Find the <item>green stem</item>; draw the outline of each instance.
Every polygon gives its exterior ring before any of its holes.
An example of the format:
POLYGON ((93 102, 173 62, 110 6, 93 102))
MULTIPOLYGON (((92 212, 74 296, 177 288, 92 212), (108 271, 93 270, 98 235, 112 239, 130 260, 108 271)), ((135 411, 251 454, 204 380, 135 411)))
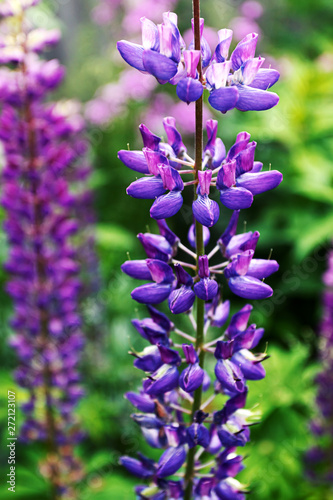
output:
MULTIPOLYGON (((198 173, 202 168, 203 138, 203 101, 202 97, 196 102, 195 111, 195 118, 196 122, 195 133, 195 179, 198 179, 198 173)), ((205 302, 197 297, 196 315, 197 313, 196 349, 200 349, 199 360, 199 364, 203 369, 205 352, 202 348, 204 340, 204 322, 205 302)), ((186 467, 185 478, 185 482, 186 486, 185 491, 184 500, 191 500, 192 496, 195 455, 196 447, 189 449, 186 467)), ((195 50, 201 51, 200 34, 200 0, 193 0, 194 34, 195 50)), ((203 226, 196 221, 196 239, 197 271, 200 256, 204 255, 203 226)), ((202 385, 195 391, 191 417, 192 423, 195 413, 200 409, 202 398, 202 385)), ((202 69, 200 60, 198 67, 199 78, 202 82, 202 69)), ((196 200, 197 194, 195 185, 194 197, 196 200)))

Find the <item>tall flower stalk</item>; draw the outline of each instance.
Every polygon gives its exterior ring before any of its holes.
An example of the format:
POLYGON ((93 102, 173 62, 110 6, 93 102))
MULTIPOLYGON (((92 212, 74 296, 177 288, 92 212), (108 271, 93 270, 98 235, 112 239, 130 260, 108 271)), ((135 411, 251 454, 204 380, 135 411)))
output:
POLYGON ((185 102, 195 102, 196 114, 195 159, 191 158, 172 117, 163 119, 167 140, 166 144, 143 124, 139 126, 144 146, 142 151, 119 150, 119 158, 127 167, 145 175, 127 187, 127 195, 154 200, 150 210, 151 217, 157 221, 159 235, 141 232, 138 237, 147 255, 146 260, 128 260, 121 269, 132 278, 149 281, 133 290, 131 298, 148 307, 149 318, 133 320, 133 325, 141 336, 151 344, 141 352, 132 352, 135 367, 144 371, 146 375, 139 393, 129 392, 125 395, 139 412, 131 415, 152 447, 165 449, 157 463, 139 453, 139 459, 123 456, 120 462, 136 476, 148 480, 148 484, 136 487, 137 498, 154 500, 203 498, 244 500, 246 488, 234 478, 243 467, 241 456, 235 453, 238 446, 244 446, 249 439, 249 426, 256 420, 257 414, 244 409, 248 390, 247 381, 265 378, 263 363, 267 354, 254 354, 250 351, 258 345, 264 330, 248 324, 252 308, 248 303, 231 317, 228 327, 224 329, 230 310, 230 300, 223 301, 218 278, 224 276, 232 293, 246 299, 262 299, 271 296, 274 291, 263 280, 278 269, 277 261, 253 258, 259 235, 258 231, 236 234, 240 209, 249 208, 255 195, 277 187, 283 178, 277 170, 262 171, 263 164, 254 160, 256 142, 250 142, 250 133, 240 132, 228 153, 217 133, 218 123, 214 120, 206 121, 207 141, 203 148, 203 93, 206 88, 210 93, 209 102, 213 108, 224 113, 236 107, 241 110, 265 110, 277 104, 278 96, 266 90, 280 77, 275 70, 261 68, 264 59, 255 57, 257 35, 253 33, 243 39, 227 59, 233 33, 228 29, 219 30, 219 43, 213 53, 204 37, 199 0, 193 0, 193 42, 187 49, 177 26, 177 16, 170 12, 163 14, 163 23, 157 26, 146 18, 142 18, 142 46, 123 40, 118 43, 118 49, 124 60, 140 71, 154 76, 162 84, 175 84, 178 97, 185 102), (194 222, 188 230, 188 240, 194 251, 186 246, 169 228, 165 219, 174 216, 183 206, 182 191, 188 186, 195 189, 192 210, 194 222), (219 190, 221 203, 233 211, 230 219, 216 245, 206 254, 210 238, 209 228, 219 221, 220 211, 218 203, 209 197, 211 187, 219 190), (182 331, 163 313, 154 307, 166 300, 173 315, 186 314, 191 331, 182 331), (215 355, 215 381, 211 390, 211 376, 206 370, 206 357, 215 355), (217 335, 210 332, 215 328, 222 329, 217 335))
POLYGON ((81 253, 78 244, 82 223, 77 216, 86 192, 82 185, 89 172, 84 157, 87 150, 87 143, 84 137, 84 123, 72 102, 45 103, 45 97, 58 86, 64 75, 64 70, 56 60, 43 60, 39 54, 59 40, 60 33, 56 30, 33 29, 27 21, 24 10, 37 4, 37 0, 24 0, 16 2, 2 2, 0 9, 2 38, 0 52, 0 139, 3 147, 5 164, 2 173, 2 205, 5 209, 6 217, 4 225, 9 244, 9 255, 5 267, 11 277, 6 288, 14 303, 12 324, 15 334, 9 341, 17 354, 20 364, 15 374, 16 382, 28 391, 28 400, 21 406, 25 417, 20 436, 22 441, 30 442, 39 441, 46 444, 46 458, 41 464, 41 471, 50 482, 52 499, 75 498, 74 484, 82 477, 82 467, 73 454, 73 447, 83 437, 73 412, 83 392, 80 382, 78 367, 84 342, 79 311, 79 298, 82 287, 79 261, 81 253))
POLYGON ((323 277, 323 282, 325 286, 322 302, 323 311, 320 329, 319 345, 322 370, 316 377, 316 382, 318 386, 316 400, 318 413, 315 418, 311 423, 311 430, 317 441, 317 443, 313 448, 309 450, 306 456, 307 472, 308 477, 319 484, 325 484, 331 486, 333 477, 333 441, 332 437, 333 433, 333 411, 332 394, 333 372, 333 251, 331 250, 328 256, 328 268, 323 277))

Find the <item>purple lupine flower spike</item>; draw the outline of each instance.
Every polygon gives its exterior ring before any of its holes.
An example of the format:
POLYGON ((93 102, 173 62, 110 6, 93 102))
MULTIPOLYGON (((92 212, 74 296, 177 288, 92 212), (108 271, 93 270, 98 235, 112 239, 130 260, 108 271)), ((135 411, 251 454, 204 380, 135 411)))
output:
MULTIPOLYGON (((133 320, 133 326, 148 345, 140 352, 132 352, 135 367, 145 371, 146 377, 139 391, 127 393, 126 397, 139 412, 132 415, 150 446, 163 450, 157 463, 141 456, 133 462, 125 456, 124 465, 135 474, 149 480, 149 486, 140 485, 135 490, 138 498, 155 500, 203 498, 245 500, 246 488, 234 478, 243 468, 242 456, 236 453, 237 447, 246 445, 250 438, 250 427, 257 414, 245 409, 248 390, 247 380, 261 380, 265 376, 264 361, 269 357, 264 353, 254 353, 265 331, 249 321, 253 306, 246 304, 228 320, 231 306, 230 291, 242 298, 260 299, 272 296, 273 290, 263 280, 279 269, 276 260, 254 258, 259 241, 259 231, 236 232, 241 210, 252 206, 254 196, 277 187, 283 178, 278 171, 265 171, 261 162, 255 160, 256 141, 250 142, 250 133, 240 132, 228 153, 218 134, 217 120, 207 120, 207 143, 202 151, 202 135, 197 131, 195 160, 191 158, 173 117, 163 119, 167 142, 163 142, 142 124, 143 151, 119 151, 119 157, 127 167, 145 176, 129 185, 127 192, 131 197, 155 199, 149 214, 157 221, 159 234, 138 234, 148 259, 124 262, 122 270, 131 277, 151 281, 132 291, 133 298, 148 305, 150 318, 133 320), (185 189, 195 190, 188 239, 192 249, 187 247, 164 221, 178 212, 188 198, 185 189), (229 223, 220 229, 222 235, 212 249, 206 249, 210 243, 210 227, 218 223, 220 214, 219 204, 212 197, 218 193, 221 203, 233 211, 229 223), (166 300, 175 319, 175 324, 151 305, 166 300), (203 369, 204 357, 215 354, 215 381, 211 380, 210 367, 203 369), (207 343, 205 336, 210 327, 222 329, 207 343), (178 328, 178 314, 186 314, 182 328, 178 328), (201 457, 197 452, 198 445, 206 451, 201 457), (204 391, 212 394, 203 402, 204 391), (179 336, 187 342, 180 345, 179 336), (220 403, 212 399, 223 397, 220 403), (177 482, 172 476, 177 473, 177 482)), ((277 95, 267 90, 278 80, 278 72, 263 69, 264 59, 255 55, 258 36, 253 33, 243 39, 229 55, 233 31, 225 29, 218 31, 219 43, 213 52, 204 37, 204 23, 195 4, 192 24, 195 40, 187 48, 177 26, 177 16, 171 12, 163 14, 163 24, 156 26, 146 18, 142 19, 143 34, 141 46, 122 41, 117 45, 123 58, 141 71, 154 75, 161 84, 168 82, 176 86, 176 93, 183 102, 196 102, 196 116, 199 117, 204 89, 208 90, 210 105, 223 113, 235 108, 242 110, 263 110, 274 106, 278 100, 277 95)))
POLYGON ((83 395, 78 368, 85 342, 81 328, 80 299, 87 294, 80 271, 90 267, 93 249, 93 237, 87 238, 92 218, 90 202, 91 195, 84 184, 91 173, 85 158, 88 148, 84 133, 85 125, 75 102, 50 103, 49 92, 58 87, 64 77, 64 69, 57 60, 46 61, 38 56, 41 52, 57 43, 60 37, 58 30, 35 29, 33 17, 25 12, 39 0, 20 0, 13 2, 5 0, 0 7, 1 32, 7 35, 1 39, 0 56, 1 71, 0 114, 0 139, 3 150, 2 189, 1 203, 6 213, 4 227, 8 237, 9 253, 5 267, 10 276, 6 288, 13 301, 14 313, 11 323, 14 333, 9 344, 15 349, 19 363, 14 377, 28 397, 22 408, 23 414, 20 436, 23 443, 39 441, 48 445, 49 454, 41 463, 41 472, 51 484, 55 496, 72 496, 74 483, 83 477, 81 464, 74 456, 74 447, 82 438, 75 415, 76 405, 83 395), (85 248, 80 248, 83 239, 85 248))
POLYGON ((332 380, 332 367, 333 363, 332 359, 333 325, 333 251, 329 249, 328 256, 328 267, 322 278, 323 283, 325 287, 322 296, 322 316, 320 326, 320 350, 321 370, 316 376, 315 381, 317 385, 317 391, 315 400, 317 407, 316 415, 310 423, 310 429, 313 436, 314 445, 307 452, 305 456, 306 472, 308 478, 316 484, 330 484, 332 477, 332 419, 333 411, 331 394, 332 380))
MULTIPOLYGON (((262 68, 265 58, 255 57, 258 35, 252 32, 240 41, 228 59, 229 50, 232 39, 232 31, 228 29, 222 29, 218 31, 219 42, 214 50, 213 54, 207 41, 203 35, 204 25, 204 19, 200 19, 200 41, 201 51, 194 50, 193 41, 187 49, 177 26, 177 15, 171 12, 163 14, 163 22, 157 26, 145 17, 141 18, 142 26, 142 45, 122 40, 117 45, 119 53, 128 64, 141 72, 153 75, 159 83, 164 84, 168 82, 177 86, 176 93, 181 100, 188 103, 200 99, 205 88, 210 92, 208 101, 213 108, 224 113, 234 108, 244 111, 253 110, 259 111, 269 109, 275 106, 279 99, 276 93, 267 91, 279 80, 279 72, 272 69, 262 68), (199 60, 206 79, 200 79, 197 69, 199 60)), ((194 19, 191 26, 194 32, 194 19)))

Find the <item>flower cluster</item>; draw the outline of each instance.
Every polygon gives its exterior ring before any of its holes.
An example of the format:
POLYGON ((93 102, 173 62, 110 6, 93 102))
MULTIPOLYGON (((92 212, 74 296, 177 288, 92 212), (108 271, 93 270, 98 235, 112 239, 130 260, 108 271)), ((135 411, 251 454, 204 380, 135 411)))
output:
POLYGON ((79 298, 82 287, 79 261, 80 257, 79 238, 84 222, 78 220, 77 213, 87 199, 85 182, 90 170, 85 160, 88 145, 84 135, 84 122, 77 109, 77 105, 70 102, 44 103, 44 97, 62 81, 64 70, 57 60, 42 60, 38 54, 58 40, 59 32, 27 28, 24 16, 25 9, 38 3, 36 0, 1 3, 1 25, 4 35, 1 41, 0 60, 3 65, 0 70, 0 140, 3 147, 5 165, 2 174, 2 205, 6 211, 5 228, 9 244, 9 257, 4 267, 11 276, 6 288, 14 303, 14 316, 11 323, 15 333, 9 341, 17 354, 20 364, 15 375, 17 383, 28 391, 29 397, 22 407, 25 417, 21 430, 21 439, 25 441, 41 441, 47 443, 50 454, 40 469, 49 478, 54 490, 65 497, 71 495, 71 487, 82 475, 81 466, 73 456, 73 447, 82 436, 73 411, 83 392, 79 378, 78 367, 84 342, 79 311, 79 298))
MULTIPOLYGON (((197 197, 192 206, 194 218, 201 224, 208 228, 214 225, 218 221, 220 212, 217 202, 209 198, 210 187, 215 185, 220 194, 220 202, 228 208, 234 210, 249 208, 252 204, 254 195, 259 194, 277 187, 282 180, 282 174, 276 170, 262 171, 263 164, 254 160, 256 145, 255 141, 250 142, 250 134, 242 132, 238 135, 235 143, 227 153, 224 145, 221 139, 217 137, 218 122, 214 120, 207 120, 207 132, 208 140, 204 149, 203 170, 199 172, 197 191, 197 197)), ((142 151, 121 150, 118 154, 119 159, 130 169, 145 175, 131 184, 127 189, 127 194, 135 198, 155 200, 150 210, 151 217, 157 220, 172 217, 181 209, 183 202, 182 192, 186 186, 196 183, 196 181, 183 182, 182 176, 195 176, 195 162, 187 155, 187 149, 183 142, 173 117, 166 117, 163 122, 168 142, 164 143, 143 124, 139 126, 144 146, 142 151)))
POLYGON ((333 458, 332 449, 332 434, 333 430, 332 426, 333 418, 332 392, 333 382, 333 252, 331 249, 328 259, 328 268, 323 277, 323 281, 326 288, 323 295, 323 313, 322 322, 320 328, 320 349, 322 366, 323 370, 317 375, 316 380, 318 387, 316 401, 319 410, 319 414, 316 419, 311 422, 311 430, 318 441, 318 445, 309 450, 306 456, 307 468, 307 474, 311 479, 320 483, 332 484, 333 474, 332 462, 333 458))
MULTIPOLYGON (((144 371, 147 376, 139 393, 129 392, 125 397, 141 412, 132 415, 150 446, 166 449, 157 463, 139 454, 139 459, 124 457, 120 460, 125 467, 137 476, 152 481, 149 487, 140 486, 136 489, 139 498, 146 499, 183 498, 186 482, 169 477, 178 474, 186 459, 190 449, 200 446, 194 466, 195 474, 200 473, 194 484, 194 498, 227 498, 240 500, 244 498, 244 487, 233 478, 242 468, 242 457, 235 453, 236 447, 245 445, 249 438, 249 427, 256 416, 244 409, 248 389, 246 381, 263 379, 266 374, 261 362, 267 358, 266 354, 255 354, 250 351, 257 346, 264 332, 254 324, 248 325, 252 307, 249 303, 231 317, 228 327, 216 338, 203 344, 202 350, 215 356, 215 383, 199 363, 199 352, 195 346, 195 339, 190 333, 179 330, 169 318, 153 306, 167 300, 171 314, 188 314, 196 330, 192 312, 196 297, 205 302, 204 331, 208 332, 210 327, 223 329, 230 312, 230 301, 222 301, 218 277, 223 275, 233 293, 245 299, 260 299, 270 297, 274 291, 263 280, 279 269, 276 260, 253 258, 260 232, 236 233, 240 210, 251 205, 254 195, 276 187, 283 179, 278 171, 261 172, 262 164, 254 161, 255 142, 249 143, 250 135, 244 132, 238 135, 236 142, 227 154, 221 139, 217 138, 217 122, 209 120, 207 124, 208 140, 203 152, 204 170, 198 172, 198 181, 183 182, 181 175, 193 175, 193 164, 172 117, 163 120, 168 142, 164 143, 143 125, 139 126, 145 148, 141 151, 120 150, 119 157, 128 168, 146 175, 130 184, 126 193, 136 198, 154 199, 150 214, 157 222, 160 234, 140 233, 138 238, 147 256, 145 260, 128 260, 122 266, 123 271, 132 278, 147 281, 133 290, 131 298, 147 306, 150 317, 132 322, 137 331, 150 345, 141 352, 132 352, 135 367, 144 371), (203 225, 204 246, 209 244, 210 228, 219 218, 219 205, 208 197, 210 184, 215 184, 220 192, 221 202, 233 210, 229 223, 213 249, 208 254, 200 255, 196 264, 197 255, 172 232, 164 219, 177 213, 183 203, 182 194, 185 184, 197 184, 197 196, 192 205, 193 217, 203 225), (197 389, 212 392, 196 413, 191 415, 191 404, 197 389), (228 396, 222 411, 209 411, 212 400, 228 396), (191 343, 179 345, 171 335, 181 336, 191 343), (194 262, 179 261, 177 252, 182 252, 194 262), (221 257, 214 263, 217 253, 221 257)), ((195 249, 196 226, 192 224, 188 232, 189 245, 195 249)))
POLYGON ((215 109, 224 113, 234 108, 244 111, 251 110, 266 110, 275 106, 279 99, 277 94, 267 91, 279 79, 279 72, 269 68, 262 68, 265 59, 261 57, 255 57, 255 53, 258 37, 257 33, 251 33, 241 40, 228 58, 232 37, 232 31, 228 29, 222 29, 218 32, 219 42, 213 52, 203 35, 204 25, 204 20, 200 19, 201 51, 195 50, 193 42, 187 48, 177 26, 177 15, 172 12, 165 12, 163 16, 163 22, 157 26, 151 21, 145 17, 141 17, 142 27, 142 45, 123 40, 119 41, 117 45, 119 51, 124 60, 131 66, 142 72, 153 75, 160 84, 170 83, 177 86, 176 90, 178 98, 187 103, 197 101, 202 95, 205 87, 209 92, 209 103, 215 109), (198 71, 199 60, 201 64, 198 71))
POLYGON ((254 160, 256 145, 247 132, 240 132, 228 152, 217 134, 218 122, 209 118, 206 124, 208 142, 202 147, 203 91, 206 87, 210 93, 208 100, 212 107, 224 113, 235 107, 241 110, 261 110, 270 108, 277 104, 278 96, 266 90, 278 80, 278 71, 262 69, 263 59, 254 55, 258 36, 254 33, 246 36, 236 47, 228 60, 232 31, 219 30, 219 42, 213 53, 203 34, 204 21, 200 17, 200 1, 194 1, 192 26, 195 40, 187 47, 178 29, 176 13, 163 13, 163 24, 157 25, 142 16, 142 45, 122 40, 117 45, 120 54, 129 65, 144 73, 152 74, 160 84, 170 83, 177 86, 177 96, 186 103, 195 102, 195 161, 191 158, 173 117, 166 117, 163 121, 167 143, 143 125, 139 126, 143 141, 143 151, 120 150, 117 157, 130 169, 143 175, 127 187, 127 194, 134 198, 153 200, 149 215, 157 221, 159 234, 141 233, 137 236, 148 258, 141 260, 128 260, 122 266, 123 272, 133 278, 147 282, 132 290, 132 298, 148 307, 149 317, 133 320, 133 325, 141 337, 149 343, 141 352, 130 352, 135 357, 134 366, 147 374, 138 393, 129 391, 125 396, 139 412, 132 415, 150 446, 165 449, 157 463, 139 453, 138 458, 122 457, 121 462, 130 472, 149 483, 136 488, 137 498, 155 500, 180 499, 245 500, 246 487, 234 478, 243 467, 242 458, 235 450, 249 441, 249 428, 258 416, 245 408, 248 390, 247 380, 261 380, 266 376, 262 363, 267 357, 266 353, 253 353, 265 332, 249 322, 252 307, 249 303, 232 315, 226 329, 231 303, 222 299, 219 277, 223 277, 232 293, 246 299, 262 299, 272 296, 273 290, 263 280, 279 269, 275 260, 253 258, 260 232, 236 233, 240 210, 252 206, 254 196, 277 187, 282 179, 281 173, 273 170, 262 171, 263 164, 254 160), (189 249, 171 230, 165 220, 177 214, 183 206, 183 191, 188 185, 195 189, 192 207, 193 223, 188 230, 189 249), (210 238, 210 229, 220 219, 220 205, 210 195, 211 188, 217 188, 221 204, 233 211, 224 231, 214 247, 206 253, 210 238), (172 315, 186 314, 194 333, 181 330, 162 312, 154 307, 166 300, 172 315), (223 329, 217 336, 211 333, 213 328, 223 329), (182 337, 186 343, 178 344, 175 336, 182 337), (209 354, 211 358, 210 364, 204 365, 209 354), (213 363, 215 378, 209 371, 213 363), (178 259, 178 252, 185 256, 178 259))
MULTIPOLYGON (((257 420, 256 414, 244 409, 248 390, 246 380, 260 380, 266 375, 262 363, 267 354, 253 354, 250 349, 256 348, 264 332, 253 324, 247 325, 253 307, 248 304, 232 316, 228 326, 218 338, 204 345, 205 351, 213 353, 216 359, 215 370, 216 380, 213 384, 207 372, 200 366, 198 353, 193 344, 194 340, 191 336, 177 329, 163 313, 148 305, 149 318, 132 321, 138 333, 151 344, 141 352, 131 352, 135 358, 134 366, 146 373, 140 393, 128 392, 125 396, 139 412, 132 415, 150 446, 165 449, 157 463, 139 454, 139 458, 122 457, 121 462, 128 470, 139 478, 149 480, 151 485, 136 487, 138 498, 149 499, 183 498, 186 481, 169 476, 183 476, 178 473, 185 461, 189 450, 198 446, 194 469, 197 476, 194 486, 194 498, 231 499, 244 500, 246 488, 233 477, 243 468, 242 457, 235 453, 237 447, 246 445, 250 437, 249 427, 257 420), (194 392, 200 387, 209 394, 199 410, 192 416, 190 410, 194 392), (171 338, 172 333, 184 337, 191 342, 182 344, 180 353, 176 348, 180 347, 171 338), (213 400, 222 402, 226 395, 227 399, 222 410, 214 411, 209 409, 213 400)), ((206 303, 205 328, 210 325, 221 329, 228 320, 230 301, 222 302, 217 299, 206 303)))

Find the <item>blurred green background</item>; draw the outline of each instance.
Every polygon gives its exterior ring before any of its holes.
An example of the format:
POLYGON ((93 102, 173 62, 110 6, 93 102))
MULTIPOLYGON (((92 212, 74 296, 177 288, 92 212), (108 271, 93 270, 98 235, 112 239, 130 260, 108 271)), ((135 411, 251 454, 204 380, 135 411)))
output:
MULTIPOLYGON (((258 143, 255 159, 283 172, 285 182, 276 190, 256 197, 252 208, 242 212, 239 229, 246 220, 248 230, 258 230, 261 235, 255 256, 266 259, 272 247, 273 258, 279 261, 281 270, 268 281, 275 291, 273 298, 254 305, 253 321, 266 329, 265 341, 270 359, 264 364, 268 374, 265 380, 250 384, 249 408, 256 405, 262 413, 262 423, 252 429, 252 441, 245 449, 247 467, 239 476, 240 481, 250 484, 251 498, 258 500, 324 500, 333 498, 332 489, 310 485, 304 476, 303 455, 313 442, 307 423, 315 414, 313 377, 317 371, 318 327, 321 312, 320 295, 322 290, 321 277, 326 265, 326 253, 333 235, 333 31, 333 5, 331 1, 266 0, 261 3, 264 12, 255 20, 261 33, 257 54, 270 55, 269 62, 281 72, 281 78, 273 90, 280 95, 280 104, 271 111, 243 113, 236 110, 226 115, 217 115, 220 136, 229 149, 239 131, 247 130, 258 143)), ((133 282, 118 271, 128 251, 134 259, 145 256, 135 236, 148 225, 152 231, 157 228, 149 218, 149 202, 127 198, 125 188, 136 176, 117 160, 117 151, 130 143, 131 149, 142 148, 137 127, 149 103, 146 97, 139 102, 128 100, 119 114, 101 126, 90 124, 88 132, 91 143, 91 159, 95 168, 91 183, 94 190, 97 219, 96 238, 100 263, 101 291, 81 306, 89 337, 82 372, 87 395, 80 404, 78 414, 87 435, 78 452, 86 465, 87 476, 80 489, 80 500, 122 500, 134 498, 133 485, 137 482, 118 466, 118 458, 125 453, 133 456, 139 449, 151 456, 155 456, 141 438, 139 428, 130 420, 131 406, 123 397, 123 393, 138 386, 140 378, 127 353, 130 347, 140 348, 144 345, 130 324, 130 317, 143 317, 144 311, 129 299, 133 282)), ((64 35, 63 41, 55 54, 67 67, 67 79, 55 98, 76 98, 86 103, 95 97, 97 89, 111 82, 117 82, 124 67, 114 51, 116 39, 127 29, 121 23, 131 2, 121 2, 112 20, 101 26, 92 21, 91 12, 98 0, 70 0, 66 2, 44 1, 38 9, 38 24, 45 26, 60 25, 64 35)), ((17 499, 47 499, 47 486, 37 473, 42 451, 39 447, 18 445, 17 499)), ((10 332, 8 325, 12 303, 2 291, 0 315, 2 330, 0 376, 3 404, 0 411, 1 427, 6 425, 6 389, 14 387, 11 373, 17 362, 6 342, 10 332)), ((241 1, 203 0, 202 13, 207 25, 215 29, 245 24, 241 1)), ((176 6, 181 30, 190 27, 191 0, 181 0, 176 6)), ((182 212, 170 225, 185 241, 188 228, 188 199, 182 212)), ((211 241, 215 241, 226 226, 230 212, 225 209, 219 223, 213 228, 211 241)), ((175 101, 175 87, 154 89, 151 100, 157 92, 166 94, 175 101)), ((6 256, 6 237, 1 233, 0 258, 3 263, 6 256)), ((233 299, 233 311, 245 302, 233 299)), ((26 397, 21 389, 15 388, 20 401, 26 397)), ((193 139, 184 135, 191 153, 193 139)), ((1 459, 6 460, 6 448, 1 446, 1 459)), ((7 276, 2 272, 1 281, 4 286, 7 276)), ((1 498, 9 498, 11 493, 7 492, 1 498)))

